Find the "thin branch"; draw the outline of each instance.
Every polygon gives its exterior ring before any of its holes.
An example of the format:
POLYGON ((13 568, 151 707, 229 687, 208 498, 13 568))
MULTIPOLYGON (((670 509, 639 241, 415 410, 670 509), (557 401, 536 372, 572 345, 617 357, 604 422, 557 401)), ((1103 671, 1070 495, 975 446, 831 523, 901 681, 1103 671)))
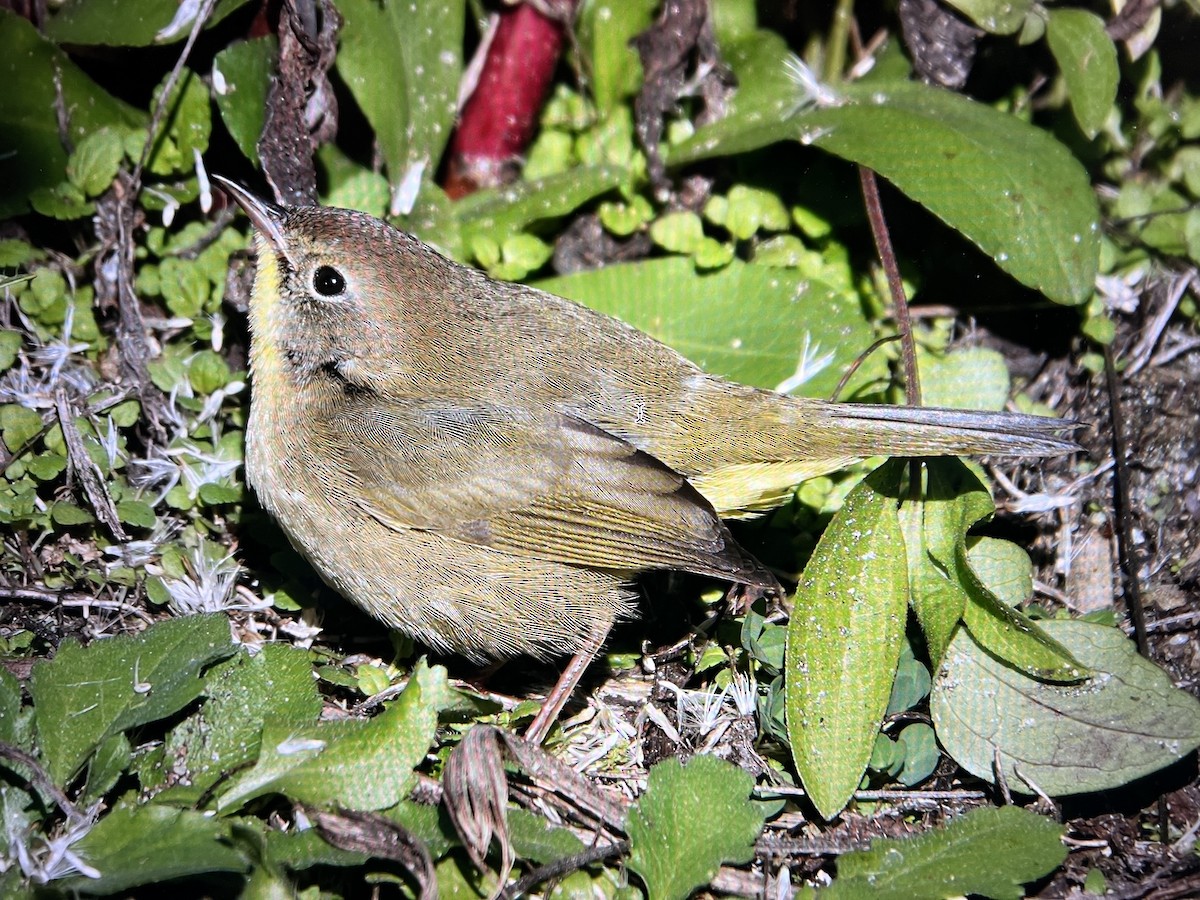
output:
POLYGON ((916 350, 912 332, 912 323, 899 269, 883 214, 875 172, 864 166, 859 166, 860 181, 868 217, 878 253, 887 279, 897 325, 903 349, 906 403, 911 406, 919 406, 921 402, 921 393, 916 361, 916 350))
POLYGON ((551 879, 560 878, 593 863, 625 855, 630 849, 629 841, 618 841, 605 845, 596 847, 559 859, 533 870, 503 890, 499 896, 502 900, 512 900, 525 896, 536 886, 551 879))

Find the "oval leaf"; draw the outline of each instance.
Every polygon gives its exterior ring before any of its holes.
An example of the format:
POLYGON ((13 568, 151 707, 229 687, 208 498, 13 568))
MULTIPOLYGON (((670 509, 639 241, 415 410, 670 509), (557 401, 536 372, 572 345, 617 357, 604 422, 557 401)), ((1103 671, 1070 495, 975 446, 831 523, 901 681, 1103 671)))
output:
POLYGON ((1115 100, 1119 81, 1119 71, 1116 47, 1106 32, 1104 21, 1094 14, 1083 9, 1053 9, 1048 11, 1046 30, 1047 42, 1063 75, 1074 116, 1081 130, 1090 138, 1094 138, 1106 120, 1115 100))
POLYGON ((1200 745, 1200 701, 1175 688, 1163 670, 1137 655, 1134 645, 1117 628, 1080 621, 1046 621, 1041 626, 1095 673, 1083 685, 1059 685, 1033 680, 984 652, 964 630, 959 630, 936 677, 931 697, 931 711, 941 745, 961 766, 978 777, 992 781, 995 758, 1011 789, 1031 793, 1030 784, 1053 796, 1112 789, 1168 765, 1200 745))
POLYGON ((787 725, 795 763, 809 797, 822 816, 829 819, 845 807, 865 772, 888 701, 901 651, 908 596, 907 563, 896 507, 903 461, 890 461, 853 489, 819 542, 797 590, 789 627, 785 666, 787 725))

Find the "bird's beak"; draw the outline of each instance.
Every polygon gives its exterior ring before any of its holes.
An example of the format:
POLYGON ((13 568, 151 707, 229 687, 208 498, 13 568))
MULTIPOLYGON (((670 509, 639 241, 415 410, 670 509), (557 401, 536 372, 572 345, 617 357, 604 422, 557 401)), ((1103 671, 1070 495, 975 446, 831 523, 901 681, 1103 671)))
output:
POLYGON ((212 174, 211 179, 219 183, 222 188, 245 212, 255 227, 273 248, 278 255, 292 263, 292 259, 283 231, 284 209, 255 195, 242 186, 220 175, 212 174))

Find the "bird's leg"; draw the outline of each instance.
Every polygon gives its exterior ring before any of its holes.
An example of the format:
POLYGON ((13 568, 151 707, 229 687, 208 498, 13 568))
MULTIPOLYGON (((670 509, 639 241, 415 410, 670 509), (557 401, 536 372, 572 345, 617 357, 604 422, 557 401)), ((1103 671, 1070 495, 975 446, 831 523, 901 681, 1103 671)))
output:
POLYGON ((536 744, 542 744, 561 711, 570 698, 586 670, 598 654, 606 639, 611 628, 611 624, 605 624, 596 630, 582 647, 569 661, 555 685, 545 699, 539 712, 524 734, 526 740, 536 744))

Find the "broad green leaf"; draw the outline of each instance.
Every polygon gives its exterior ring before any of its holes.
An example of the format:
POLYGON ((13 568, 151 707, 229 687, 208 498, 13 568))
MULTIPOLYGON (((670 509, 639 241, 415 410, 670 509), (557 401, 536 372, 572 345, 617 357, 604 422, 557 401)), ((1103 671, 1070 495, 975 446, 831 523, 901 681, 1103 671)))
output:
POLYGON ((19 718, 21 710, 22 691, 20 682, 6 669, 0 667, 0 741, 14 745, 19 745, 19 718))
POLYGON ((101 874, 98 880, 76 876, 55 884, 69 892, 106 895, 125 892, 140 885, 158 884, 174 879, 213 873, 241 873, 249 869, 249 862, 232 846, 230 827, 226 821, 189 810, 178 810, 152 804, 138 805, 123 803, 99 821, 86 836, 71 848, 101 874))
POLYGON ((386 162, 390 182, 396 186, 418 165, 431 175, 436 170, 453 126, 462 61, 465 4, 454 0, 379 3, 374 0, 339 0, 338 8, 344 20, 339 36, 337 68, 374 131, 386 162))
POLYGON ((706 127, 672 152, 670 159, 676 165, 711 157, 740 153, 783 140, 798 140, 871 168, 977 245, 1010 275, 1062 304, 1080 304, 1090 297, 1099 259, 1099 212, 1087 173, 1066 147, 1040 129, 990 107, 937 88, 899 81, 885 84, 845 85, 839 104, 812 108, 792 116, 757 114, 745 119, 732 116, 706 127))
POLYGON ((69 112, 69 136, 73 143, 106 126, 143 126, 147 115, 107 94, 51 43, 43 39, 26 19, 0 8, 0 82, 20 88, 0 91, 0 131, 3 135, 4 152, 0 154, 0 219, 27 211, 27 197, 39 188, 50 190, 64 180, 68 155, 60 140, 55 109, 55 76, 59 74, 66 108, 69 112))
POLYGON ((971 538, 968 542, 968 563, 984 585, 999 599, 1008 605, 1013 606, 1028 601, 1033 595, 1033 577, 1032 566, 1028 553, 1018 545, 1010 541, 983 536, 971 538))
MULTIPOLYGON (((1059 644, 1022 613, 1002 602, 984 584, 969 564, 966 537, 971 526, 990 516, 994 509, 989 494, 977 478, 961 460, 945 458, 927 461, 928 485, 925 502, 925 542, 929 553, 947 577, 949 596, 963 595, 962 619, 975 637, 991 652, 1032 676, 1060 681, 1077 681, 1086 676, 1086 670, 1059 644)), ((956 609, 960 599, 953 599, 956 609)))
MULTIPOLYGON (((183 40, 189 34, 201 4, 193 2, 179 3, 175 0, 68 0, 46 23, 44 29, 47 36, 56 42, 86 45, 101 44, 115 46, 145 46, 156 43, 168 43, 183 40)), ((212 27, 248 0, 220 0, 205 27, 212 27)))
POLYGON ((54 659, 36 662, 32 672, 30 690, 34 701, 39 740, 49 773, 59 786, 68 783, 84 762, 105 739, 120 732, 171 715, 201 695, 203 684, 199 674, 203 667, 234 652, 226 616, 192 616, 162 622, 137 635, 115 637, 83 647, 71 639, 63 643, 54 659))
POLYGON ((1051 9, 1047 11, 1046 39, 1064 78, 1073 114, 1080 128, 1088 138, 1094 138, 1103 126, 1114 104, 1120 77, 1116 47, 1106 32, 1104 20, 1085 9, 1051 9))
POLYGON ((1165 766, 1200 746, 1200 702, 1175 686, 1161 669, 1140 657, 1131 641, 1115 628, 1090 622, 1053 620, 1042 623, 1042 627, 1093 672, 1082 685, 1062 685, 1033 680, 982 650, 969 634, 959 631, 934 681, 930 707, 940 742, 953 759, 980 779, 993 780, 996 758, 1010 789, 1033 794, 1031 784, 1053 796, 1112 789, 1165 766))
POLYGON ((296 801, 321 805, 336 803, 350 809, 371 810, 390 808, 406 796, 416 781, 415 766, 423 759, 432 741, 437 722, 438 699, 444 695, 446 674, 443 668, 421 668, 400 697, 379 715, 368 721, 344 720, 302 726, 285 722, 268 722, 263 730, 257 765, 237 779, 218 801, 218 808, 227 812, 262 794, 281 793, 296 801))
POLYGON ((922 392, 922 402, 927 406, 992 411, 1003 410, 1010 391, 1010 376, 1004 357, 996 351, 986 348, 970 348, 950 353, 942 358, 920 358, 920 380, 922 392))
POLYGON ((904 544, 896 510, 904 461, 888 461, 853 489, 820 539, 793 598, 785 666, 788 732, 795 763, 808 795, 821 815, 829 819, 845 807, 865 772, 890 695, 903 640, 908 597, 907 565, 904 544))
POLYGON ((174 766, 180 758, 186 760, 187 782, 191 792, 199 795, 220 779, 257 759, 264 725, 308 727, 316 723, 321 707, 307 653, 285 645, 268 644, 256 656, 243 655, 215 667, 205 678, 206 702, 198 712, 175 729, 166 741, 166 757, 174 766))
MULTIPOLYGON (((610 266, 539 282, 535 286, 617 317, 669 345, 707 371, 758 387, 783 389, 810 396, 828 396, 857 355, 875 339, 858 300, 816 279, 806 279, 789 270, 734 261, 718 271, 700 275, 689 258, 677 257, 610 266)), ((868 361, 868 374, 880 372, 868 361)))
POLYGON ((1012 34, 1021 29, 1034 4, 1034 0, 947 0, 948 4, 956 9, 987 32, 1000 35, 1012 34))
POLYGON ((552 826, 544 817, 519 808, 511 808, 507 811, 509 835, 514 853, 518 858, 542 865, 579 853, 586 848, 575 834, 565 828, 552 826))
POLYGON ((658 5, 657 0, 590 0, 581 6, 578 15, 578 45, 588 59, 592 95, 600 112, 606 114, 623 100, 637 93, 641 80, 641 65, 638 53, 630 44, 630 40, 651 25, 658 5))
POLYGON ((1067 851, 1061 840, 1065 828, 1053 821, 1015 806, 975 809, 941 828, 911 838, 874 840, 869 850, 844 854, 838 858, 838 875, 833 884, 815 894, 823 900, 940 900, 972 894, 999 900, 1019 900, 1026 895, 1021 886, 1052 872, 1065 859, 1067 851))
POLYGON ((264 37, 233 44, 215 55, 212 66, 213 96, 226 128, 243 154, 257 167, 260 163, 257 146, 265 121, 266 101, 278 46, 276 39, 272 34, 264 37))
POLYGON ((764 818, 763 807, 749 799, 755 782, 751 774, 713 756, 701 755, 692 758, 685 767, 672 757, 650 768, 646 791, 629 812, 630 867, 646 885, 649 900, 683 900, 698 888, 711 881, 722 863, 742 864, 753 859, 754 843, 762 829, 764 818))

